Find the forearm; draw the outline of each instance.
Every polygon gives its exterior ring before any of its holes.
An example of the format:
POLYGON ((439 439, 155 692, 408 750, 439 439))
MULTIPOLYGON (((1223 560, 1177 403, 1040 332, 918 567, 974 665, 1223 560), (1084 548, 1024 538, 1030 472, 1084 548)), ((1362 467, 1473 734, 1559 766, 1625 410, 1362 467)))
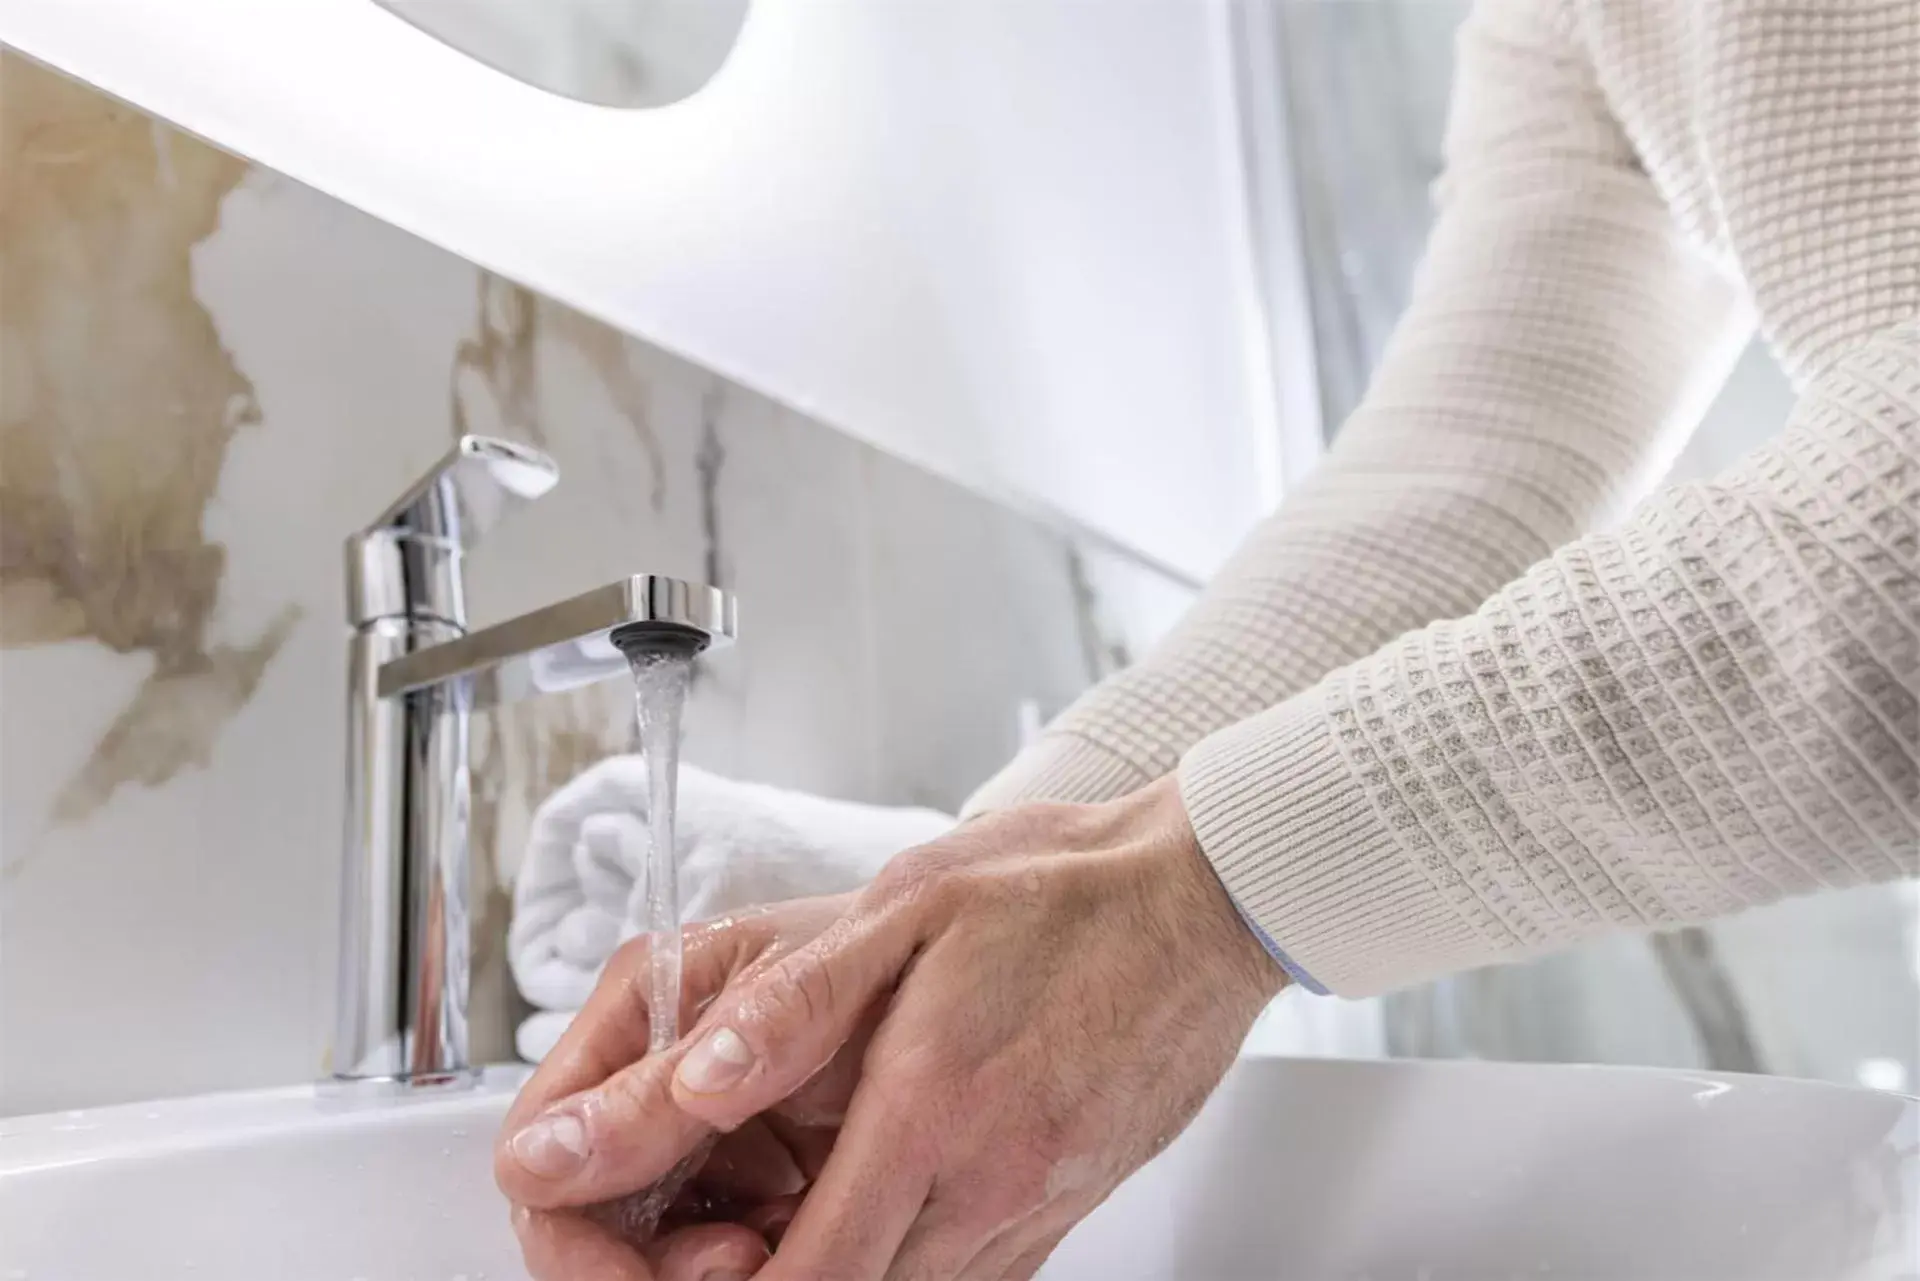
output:
POLYGON ((1373 993, 1437 974, 1552 949, 1604 931, 1696 922, 1799 892, 1920 872, 1920 572, 1920 323, 1886 335, 1827 374, 1805 396, 1787 433, 1721 480, 1663 493, 1617 533, 1588 535, 1532 569, 1469 617, 1416 631, 1281 705, 1204 741, 1182 762, 1182 791, 1203 846, 1241 907, 1317 978, 1345 996, 1373 993))
POLYGON ((1466 612, 1555 547, 1607 519, 1647 483, 1662 440, 1688 424, 1705 401, 1701 374, 1749 331, 1736 290, 1686 246, 1614 124, 1580 56, 1530 1, 1484 5, 1465 35, 1440 215, 1409 308, 1367 394, 1317 473, 1245 542, 1173 635, 1141 664, 1094 689, 1049 729, 1040 742, 968 804, 969 813, 1032 799, 1095 800, 1123 794, 1171 771, 1183 752, 1211 732, 1280 702, 1408 630, 1466 612))

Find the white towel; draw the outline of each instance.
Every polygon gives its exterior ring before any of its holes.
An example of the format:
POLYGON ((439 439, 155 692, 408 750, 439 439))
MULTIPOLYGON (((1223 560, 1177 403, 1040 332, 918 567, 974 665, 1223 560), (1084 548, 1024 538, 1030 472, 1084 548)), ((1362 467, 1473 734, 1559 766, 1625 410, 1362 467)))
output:
MULTIPOLYGON (((539 1011, 520 1028, 515 1046, 530 1061, 542 1057, 585 1001, 615 948, 644 929, 649 779, 640 756, 618 756, 592 767, 548 799, 533 816, 527 857, 517 877, 508 943, 510 964, 519 990, 539 1011)), ((863 805, 730 780, 684 765, 678 782, 677 835, 683 920, 700 921, 758 904, 851 890, 868 881, 893 854, 948 832, 956 820, 934 810, 863 805)))

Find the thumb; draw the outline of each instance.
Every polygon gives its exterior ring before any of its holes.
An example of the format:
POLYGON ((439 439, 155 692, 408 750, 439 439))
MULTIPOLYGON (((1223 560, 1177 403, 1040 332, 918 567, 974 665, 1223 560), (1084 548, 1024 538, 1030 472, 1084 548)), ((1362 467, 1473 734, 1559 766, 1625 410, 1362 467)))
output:
POLYGON ((853 915, 843 918, 816 940, 730 990, 707 1014, 675 1068, 671 1090, 679 1110, 717 1129, 729 1130, 787 1098, 816 1075, 861 1027, 875 1000, 892 989, 922 942, 913 914, 884 912, 874 916, 853 915))

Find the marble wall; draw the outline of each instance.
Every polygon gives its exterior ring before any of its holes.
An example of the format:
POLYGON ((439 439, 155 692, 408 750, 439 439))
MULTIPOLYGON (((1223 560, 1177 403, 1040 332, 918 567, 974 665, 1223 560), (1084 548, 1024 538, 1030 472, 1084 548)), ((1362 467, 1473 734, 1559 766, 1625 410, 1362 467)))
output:
MULTIPOLYGON (((1166 625, 1191 591, 1076 535, 1022 517, 487 273, 271 172, 241 162, 9 54, 0 62, 0 762, 0 1112, 308 1079, 323 1071, 332 999, 342 795, 344 644, 341 544, 464 432, 498 433, 546 448, 564 469, 560 487, 495 533, 470 562, 474 618, 492 620, 645 568, 725 584, 741 599, 742 642, 706 663, 687 717, 686 758, 723 773, 857 799, 952 806, 1016 748, 1022 723, 1051 713, 1166 625)), ((480 1053, 504 1056, 515 1010, 500 951, 510 877, 532 805, 585 764, 630 746, 630 692, 613 685, 508 707, 477 724, 475 1022, 480 1053)))

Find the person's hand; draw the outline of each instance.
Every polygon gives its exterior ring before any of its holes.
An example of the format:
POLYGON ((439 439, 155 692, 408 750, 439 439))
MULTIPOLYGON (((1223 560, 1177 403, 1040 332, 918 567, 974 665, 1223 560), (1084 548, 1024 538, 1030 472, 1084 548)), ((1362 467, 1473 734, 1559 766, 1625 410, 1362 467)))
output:
POLYGON ((1225 1072, 1256 1015, 1285 982, 1283 974, 1241 919, 1198 847, 1174 782, 1169 779, 1110 806, 1031 806, 983 818, 899 858, 814 941, 730 984, 675 1055, 670 1105, 655 1078, 644 1118, 614 1141, 632 1178, 651 1178, 674 1163, 695 1127, 730 1130, 786 1098, 825 1065, 848 1063, 847 1045, 885 1011, 861 1058, 857 1085, 831 1154, 760 1278, 770 1281, 817 1277, 981 1281, 1030 1277, 1068 1230, 1185 1127, 1225 1072))
MULTIPOLYGON (((525 1086, 508 1113, 496 1151, 496 1180, 515 1205, 513 1224, 535 1281, 689 1281, 750 1275, 765 1261, 806 1188, 823 1167, 849 1098, 866 1036, 856 1031, 844 1055, 769 1112, 723 1134, 686 1190, 668 1210, 656 1239, 636 1241, 623 1225, 629 1208, 665 1172, 646 1163, 659 1151, 672 1150, 669 1166, 713 1137, 712 1129, 671 1106, 669 1081, 679 1053, 648 1060, 650 957, 645 939, 621 947, 584 1009, 525 1086), (563 1128, 538 1130, 541 1119, 563 1128)), ((852 904, 851 896, 795 901, 686 930, 681 1020, 685 1026, 730 982, 751 980, 816 937, 852 904)))

